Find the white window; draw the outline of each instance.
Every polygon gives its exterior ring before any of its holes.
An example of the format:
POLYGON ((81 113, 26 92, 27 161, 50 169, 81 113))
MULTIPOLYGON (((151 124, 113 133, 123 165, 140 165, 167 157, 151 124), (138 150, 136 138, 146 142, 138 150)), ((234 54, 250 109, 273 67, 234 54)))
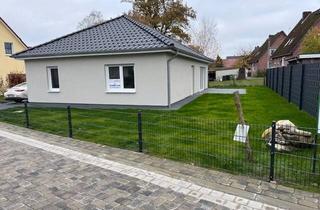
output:
POLYGON ((4 44, 5 50, 5 54, 9 55, 13 54, 13 44, 8 42, 5 42, 4 44))
POLYGON ((205 89, 206 79, 206 68, 204 67, 200 67, 200 90, 204 90, 205 89))
POLYGON ((47 67, 47 71, 48 83, 49 91, 52 92, 60 92, 59 78, 58 67, 47 67))
POLYGON ((272 54, 277 50, 275 49, 270 49, 270 56, 274 55, 272 54))
POLYGON ((129 93, 134 93, 135 91, 135 86, 134 69, 134 65, 109 65, 107 66, 106 67, 106 80, 107 92, 115 92, 122 93, 120 92, 129 93))
POLYGON ((282 57, 281 60, 281 66, 285 66, 285 57, 282 57))

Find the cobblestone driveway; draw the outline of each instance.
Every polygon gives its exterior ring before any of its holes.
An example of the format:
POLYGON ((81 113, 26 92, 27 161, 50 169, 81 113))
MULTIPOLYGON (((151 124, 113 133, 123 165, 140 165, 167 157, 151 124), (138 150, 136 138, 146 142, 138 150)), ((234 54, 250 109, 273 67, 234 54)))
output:
POLYGON ((1 171, 0 175, 1 179, 0 184, 0 206, 5 209, 47 209, 76 209, 80 208, 87 209, 128 209, 132 208, 147 209, 153 209, 157 207, 160 209, 167 209, 178 207, 181 209, 187 209, 218 206, 211 203, 205 202, 194 202, 195 199, 148 183, 140 180, 99 168, 93 165, 85 164, 25 145, 11 142, 1 137, 0 141, 1 153, 0 160, 1 171))
MULTIPOLYGON (((262 197, 257 201, 258 195, 254 193, 252 199, 247 198, 252 195, 245 191, 235 191, 234 195, 222 191, 223 187, 218 190, 208 188, 209 184, 202 187, 192 182, 183 181, 160 172, 151 172, 147 163, 138 167, 128 164, 133 157, 140 154, 115 149, 102 148, 86 142, 73 141, 67 145, 63 145, 64 140, 69 143, 71 139, 61 138, 60 145, 54 143, 56 137, 37 132, 21 129, 25 135, 36 137, 46 137, 45 141, 41 141, 13 134, 0 131, 0 135, 8 138, 0 137, 0 168, 0 209, 133 209, 264 209, 276 209, 271 201, 262 197), (122 155, 128 162, 124 164, 103 158, 99 154, 100 149, 111 152, 114 157, 122 155), (91 151, 91 155, 79 150, 85 145, 91 151), (94 153, 101 157, 93 156, 94 153)), ((311 209, 304 205, 298 205, 284 202, 279 200, 278 206, 294 209, 311 209)), ((307 193, 301 195, 306 203, 315 200, 313 205, 318 208, 317 194, 307 193)), ((149 160, 154 164, 160 164, 159 160, 149 160)), ((180 168, 182 164, 176 163, 176 168, 180 168)), ((291 189, 282 187, 283 190, 291 191, 291 189)))

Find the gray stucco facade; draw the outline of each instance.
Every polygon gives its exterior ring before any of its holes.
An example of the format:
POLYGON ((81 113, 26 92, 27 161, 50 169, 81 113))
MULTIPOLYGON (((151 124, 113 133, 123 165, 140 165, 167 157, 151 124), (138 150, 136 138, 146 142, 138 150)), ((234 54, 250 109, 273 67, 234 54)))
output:
MULTIPOLYGON (((26 60, 26 70, 29 98, 29 102, 36 103, 73 104, 90 104, 136 106, 148 106, 165 107, 169 106, 168 93, 168 81, 167 60, 174 56, 172 53, 149 53, 147 54, 133 54, 73 57, 59 58, 47 58, 26 60), (124 64, 129 64, 134 66, 135 92, 129 93, 111 93, 107 91, 107 80, 105 68, 109 65, 121 65, 124 64), (57 92, 50 91, 47 70, 51 66, 58 67, 59 75, 60 90, 57 92)), ((181 56, 176 56, 170 63, 170 103, 172 104, 201 91, 207 88, 207 75, 208 63, 181 56), (201 67, 205 72, 204 84, 200 88, 201 67)))

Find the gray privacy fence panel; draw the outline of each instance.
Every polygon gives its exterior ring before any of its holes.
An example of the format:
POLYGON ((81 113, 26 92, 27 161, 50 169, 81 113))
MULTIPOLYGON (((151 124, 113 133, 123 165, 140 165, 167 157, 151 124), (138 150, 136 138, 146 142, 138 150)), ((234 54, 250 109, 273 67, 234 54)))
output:
POLYGON ((302 65, 300 64, 298 65, 294 65, 292 69, 292 73, 291 88, 291 102, 297 105, 298 107, 300 104, 300 99, 301 83, 302 69, 302 65))
POLYGON ((283 79, 283 68, 279 68, 277 72, 277 79, 278 77, 277 85, 278 83, 277 88, 277 93, 281 95, 282 95, 282 91, 283 79))
POLYGON ((319 68, 320 70, 320 64, 310 64, 305 68, 304 75, 304 80, 305 80, 303 89, 302 100, 303 101, 302 105, 302 109, 314 116, 318 115, 317 114, 318 104, 318 98, 320 83, 320 73, 319 68))
POLYGON ((276 74, 278 69, 273 69, 272 74, 272 82, 273 80, 272 85, 272 90, 276 90, 277 84, 277 79, 278 81, 277 75, 278 74, 276 74))
POLYGON ((315 64, 300 64, 292 65, 285 67, 278 68, 268 69, 267 74, 267 86, 272 89, 280 95, 284 97, 290 102, 294 103, 301 109, 307 112, 311 115, 315 117, 317 116, 318 104, 318 96, 320 88, 320 62, 315 64))
POLYGON ((287 100, 291 99, 289 98, 290 96, 290 81, 291 67, 285 67, 283 71, 283 98, 284 96, 287 100))
POLYGON ((273 77, 274 73, 273 75, 274 69, 270 69, 272 70, 270 71, 271 75, 270 74, 271 78, 271 87, 269 87, 273 90, 274 79, 274 75, 273 77))

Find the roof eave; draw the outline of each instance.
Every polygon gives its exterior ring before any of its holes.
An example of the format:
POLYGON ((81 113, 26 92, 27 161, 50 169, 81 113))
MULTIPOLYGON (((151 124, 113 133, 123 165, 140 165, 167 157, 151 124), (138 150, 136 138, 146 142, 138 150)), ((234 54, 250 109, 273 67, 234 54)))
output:
POLYGON ((13 58, 21 60, 33 60, 46 59, 61 58, 82 57, 102 56, 113 55, 119 55, 136 54, 157 53, 173 53, 178 50, 179 54, 179 55, 197 60, 208 63, 212 63, 214 61, 208 58, 203 58, 199 56, 191 55, 188 54, 188 53, 178 49, 170 47, 167 48, 147 49, 139 50, 123 51, 111 52, 113 51, 107 52, 86 52, 78 54, 65 54, 53 55, 51 54, 35 56, 25 56, 17 54, 18 55, 12 55, 13 58))
POLYGON ((86 52, 74 54, 55 54, 57 55, 51 54, 25 56, 18 54, 13 55, 10 57, 22 60, 33 60, 42 59, 59 58, 78 57, 86 57, 97 56, 112 55, 131 54, 141 54, 150 53, 169 52, 173 50, 170 48, 154 48, 156 49, 152 49, 132 50, 115 51, 95 52, 86 52))

